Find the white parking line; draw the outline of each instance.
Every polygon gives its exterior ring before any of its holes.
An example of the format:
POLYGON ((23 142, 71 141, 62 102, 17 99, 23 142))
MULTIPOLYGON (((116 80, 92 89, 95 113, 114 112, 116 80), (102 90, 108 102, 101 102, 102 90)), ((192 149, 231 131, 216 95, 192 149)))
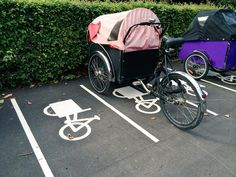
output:
MULTIPOLYGON (((208 109, 206 111, 211 114, 215 116, 216 116, 220 115, 208 109)), ((195 107, 198 107, 198 105, 194 103, 187 100, 186 102, 191 105, 195 107)))
POLYGON ((220 85, 206 80, 202 79, 201 80, 201 81, 211 84, 224 89, 231 91, 236 93, 236 90, 235 89, 231 89, 231 88, 220 85))
POLYGON ((101 98, 90 90, 83 85, 81 85, 79 86, 83 88, 83 89, 89 93, 102 103, 113 111, 129 123, 140 131, 145 135, 150 138, 150 139, 156 143, 160 140, 158 139, 143 128, 128 117, 114 107, 101 98))
POLYGON ((46 177, 54 177, 54 175, 52 173, 51 169, 50 169, 46 160, 36 140, 33 135, 29 126, 26 121, 24 116, 17 103, 15 99, 11 99, 12 104, 16 112, 22 126, 29 141, 33 150, 40 165, 42 169, 45 176, 46 177))

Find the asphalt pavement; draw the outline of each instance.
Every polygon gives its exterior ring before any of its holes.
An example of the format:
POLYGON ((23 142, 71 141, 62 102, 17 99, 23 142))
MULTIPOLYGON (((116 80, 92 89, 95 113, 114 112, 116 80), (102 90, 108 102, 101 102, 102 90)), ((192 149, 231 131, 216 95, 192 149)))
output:
MULTIPOLYGON (((178 129, 170 124, 161 111, 153 114, 144 113, 137 109, 134 99, 121 98, 114 96, 112 92, 120 86, 115 84, 108 95, 98 95, 91 87, 87 77, 82 77, 76 80, 38 87, 13 89, 5 92, 14 94, 11 98, 6 99, 4 104, 0 109, 0 177, 41 177, 45 176, 66 177, 236 177, 236 86, 225 85, 216 78, 208 77, 199 83, 208 94, 207 103, 208 112, 199 126, 192 130, 184 131, 178 129), (70 130, 73 124, 74 130, 70 130)), ((150 111, 156 112, 156 108, 150 111)))

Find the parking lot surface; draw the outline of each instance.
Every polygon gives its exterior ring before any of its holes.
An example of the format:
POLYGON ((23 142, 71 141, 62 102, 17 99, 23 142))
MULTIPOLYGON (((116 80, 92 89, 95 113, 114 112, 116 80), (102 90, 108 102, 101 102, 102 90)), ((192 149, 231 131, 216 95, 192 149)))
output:
POLYGON ((143 113, 136 109, 134 99, 118 98, 111 93, 120 85, 114 85, 109 94, 104 96, 94 92, 90 85, 87 77, 82 77, 77 80, 68 82, 62 82, 58 84, 38 87, 17 89, 11 90, 14 96, 6 101, 0 111, 0 132, 1 148, 0 177, 40 177, 44 176, 67 177, 191 177, 236 177, 236 87, 224 84, 215 78, 209 77, 199 83, 208 94, 207 103, 208 111, 200 125, 193 130, 182 131, 171 125, 161 112, 151 114, 143 113), (74 125, 74 132, 69 128, 74 125))

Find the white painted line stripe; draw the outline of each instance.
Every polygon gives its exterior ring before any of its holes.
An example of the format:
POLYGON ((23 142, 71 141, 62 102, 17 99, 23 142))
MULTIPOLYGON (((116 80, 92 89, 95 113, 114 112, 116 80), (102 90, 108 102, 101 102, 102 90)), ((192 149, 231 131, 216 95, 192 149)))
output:
POLYGON ((207 109, 206 111, 211 114, 215 116, 216 116, 220 115, 212 111, 207 109))
POLYGON ((26 121, 24 116, 19 107, 15 99, 11 99, 12 104, 16 112, 22 126, 29 141, 33 150, 40 165, 42 169, 45 176, 46 177, 54 177, 54 175, 52 173, 51 169, 50 169, 46 160, 36 140, 33 135, 29 126, 26 121))
MULTIPOLYGON (((206 111, 211 114, 215 116, 218 116, 218 114, 208 109, 206 111)), ((195 107, 197 107, 197 105, 196 104, 191 102, 187 100, 186 102, 191 105, 195 107)))
POLYGON ((150 138, 150 139, 156 143, 160 140, 158 139, 147 131, 132 120, 121 112, 114 107, 98 96, 90 90, 83 85, 80 85, 80 87, 81 87, 86 91, 96 98, 98 100, 103 103, 103 104, 109 108, 125 120, 140 131, 145 135, 150 138))
POLYGON ((232 89, 228 87, 223 86, 209 81, 202 79, 201 80, 201 81, 211 84, 224 89, 231 91, 236 93, 236 90, 232 89))

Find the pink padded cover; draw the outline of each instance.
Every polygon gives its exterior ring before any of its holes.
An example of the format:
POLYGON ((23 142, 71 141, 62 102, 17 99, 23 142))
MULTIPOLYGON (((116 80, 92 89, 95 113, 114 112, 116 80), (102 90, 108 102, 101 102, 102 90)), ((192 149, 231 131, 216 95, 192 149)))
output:
POLYGON ((150 10, 145 8, 137 8, 135 9, 118 13, 103 15, 98 17, 91 22, 88 27, 89 33, 89 41, 96 43, 105 44, 110 45, 110 46, 126 52, 139 50, 154 49, 159 49, 161 44, 160 37, 161 29, 156 29, 152 26, 138 26, 132 29, 130 34, 127 38, 124 45, 124 38, 130 27, 136 24, 143 22, 148 22, 150 18, 156 19, 156 22, 160 22, 156 15, 150 10), (109 40, 110 33, 114 30, 114 26, 119 22, 121 23, 118 27, 118 35, 116 40, 109 40))

